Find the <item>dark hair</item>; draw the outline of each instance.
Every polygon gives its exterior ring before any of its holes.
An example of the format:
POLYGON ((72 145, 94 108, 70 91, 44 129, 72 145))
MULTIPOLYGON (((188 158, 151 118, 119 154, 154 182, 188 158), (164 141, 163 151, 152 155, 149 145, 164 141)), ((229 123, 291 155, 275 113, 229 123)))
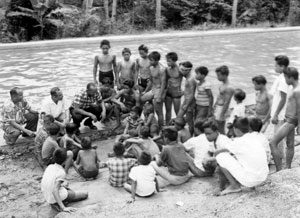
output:
POLYGON ((92 142, 90 138, 91 137, 83 137, 81 140, 82 149, 84 150, 88 150, 91 149, 92 142))
POLYGON ((186 68, 192 68, 193 66, 193 64, 189 61, 184 61, 186 62, 181 62, 181 65, 185 67, 186 68))
POLYGON ((235 89, 234 93, 234 97, 237 101, 242 102, 246 97, 246 93, 241 89, 235 89))
POLYGON ((240 130, 240 131, 244 133, 248 133, 249 131, 249 122, 247 118, 238 117, 234 120, 233 124, 233 127, 240 130))
POLYGON ((250 118, 249 121, 249 126, 252 131, 260 132, 262 128, 263 124, 261 119, 254 117, 255 118, 250 118))
POLYGON ((178 134, 177 130, 173 127, 167 126, 169 127, 166 127, 162 130, 163 136, 169 140, 169 141, 174 142, 172 141, 177 141, 178 135, 178 134))
POLYGON ((152 158, 150 153, 146 151, 142 151, 138 159, 138 162, 142 165, 149 165, 151 162, 152 158))
POLYGON ((134 106, 131 111, 137 114, 139 115, 137 116, 141 116, 142 111, 141 107, 138 106, 134 106))
POLYGON ((140 135, 143 137, 141 138, 146 138, 150 137, 150 130, 148 126, 142 126, 140 130, 140 135))
POLYGON ((261 84, 266 85, 267 81, 265 77, 263 75, 259 75, 254 77, 253 76, 252 81, 258 84, 261 84))
POLYGON ((102 84, 105 85, 112 85, 113 83, 112 79, 108 77, 104 77, 102 81, 102 84))
POLYGON ((123 83, 123 85, 125 85, 129 87, 131 90, 134 86, 134 81, 129 79, 127 81, 126 79, 123 83))
POLYGON ((116 156, 121 156, 123 155, 125 151, 125 147, 124 146, 121 142, 118 142, 114 144, 113 149, 114 152, 116 156))
POLYGON ((129 48, 125 48, 122 50, 122 54, 127 53, 131 54, 131 50, 129 48))
POLYGON ((57 96, 57 92, 60 92, 60 89, 57 87, 53 87, 50 91, 50 95, 53 96, 57 97, 55 96, 57 96))
POLYGON ((195 125, 194 123, 194 128, 195 128, 201 131, 202 132, 204 132, 203 124, 207 121, 205 120, 196 120, 195 125))
POLYGON ((10 96, 15 96, 20 94, 21 91, 22 93, 22 90, 20 88, 16 87, 15 87, 11 89, 10 92, 10 96))
POLYGON ((66 161, 67 157, 67 153, 66 149, 62 148, 59 148, 55 150, 53 154, 53 159, 55 163, 60 165, 64 163, 66 161))
POLYGON ((157 134, 159 133, 159 128, 158 124, 153 124, 155 125, 151 125, 150 128, 150 132, 153 133, 153 132, 157 134))
POLYGON ((91 82, 92 83, 88 83, 86 88, 88 89, 86 90, 89 90, 93 87, 97 87, 95 83, 91 82))
POLYGON ((203 66, 200 66, 196 68, 195 71, 197 73, 199 73, 205 76, 207 76, 207 75, 209 71, 207 67, 203 66))
POLYGON ((275 59, 276 63, 280 66, 288 67, 289 65, 289 58, 287 56, 283 55, 279 55, 275 57, 275 59))
POLYGON ((202 126, 203 130, 207 128, 209 128, 213 131, 218 131, 218 127, 217 123, 213 120, 209 120, 205 122, 202 124, 202 126))
POLYGON ((154 113, 154 105, 152 103, 148 102, 147 103, 146 102, 144 106, 146 110, 150 110, 151 113, 154 113))
POLYGON ((296 80, 298 80, 299 76, 298 70, 296 68, 292 67, 288 67, 287 69, 283 71, 284 75, 285 75, 289 78, 291 78, 291 77, 295 79, 296 80))
POLYGON ((49 114, 48 114, 44 116, 44 120, 47 119, 49 120, 49 122, 53 123, 55 120, 53 116, 49 114))
POLYGON ((229 70, 228 66, 224 65, 221 66, 217 68, 216 67, 216 71, 215 69, 216 73, 220 73, 222 75, 228 76, 229 74, 229 70))
POLYGON ((178 57, 177 53, 173 52, 169 52, 168 54, 167 52, 166 59, 169 59, 175 62, 178 61, 178 57))
POLYGON ((184 118, 180 117, 178 117, 174 119, 174 123, 182 127, 184 127, 186 124, 186 120, 185 122, 184 118))
POLYGON ((156 51, 151 52, 148 56, 148 57, 150 60, 159 61, 161 57, 160 53, 156 51))
POLYGON ((143 44, 139 46, 138 49, 138 50, 142 50, 146 52, 147 54, 148 52, 148 47, 143 44))
POLYGON ((110 42, 107 40, 102 40, 100 43, 100 47, 105 46, 103 45, 107 45, 110 49, 111 45, 110 47, 110 42))
POLYGON ((69 134, 74 134, 74 132, 78 129, 78 125, 74 123, 67 123, 66 126, 66 133, 69 134))
POLYGON ((56 136, 60 131, 60 126, 59 125, 55 123, 51 123, 48 128, 47 127, 50 136, 56 136))

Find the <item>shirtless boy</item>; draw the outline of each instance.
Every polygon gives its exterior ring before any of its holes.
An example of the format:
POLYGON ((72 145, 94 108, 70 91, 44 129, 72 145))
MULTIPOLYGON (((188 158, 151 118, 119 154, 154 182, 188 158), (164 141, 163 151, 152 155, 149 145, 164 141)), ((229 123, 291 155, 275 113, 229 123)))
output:
POLYGON ((141 96, 141 101, 144 102, 149 101, 153 99, 153 103, 158 117, 158 123, 160 128, 164 125, 163 108, 163 104, 165 96, 166 78, 165 68, 159 62, 161 57, 160 53, 156 51, 154 51, 149 54, 150 66, 151 64, 150 71, 151 75, 150 80, 152 85, 152 89, 148 92, 141 96))
POLYGON ((234 90, 229 82, 228 78, 229 74, 229 70, 227 66, 224 65, 219 67, 216 70, 217 77, 219 81, 223 83, 219 88, 219 92, 214 108, 215 106, 215 111, 214 116, 215 114, 215 119, 218 125, 218 129, 221 134, 225 134, 225 129, 226 113, 228 110, 230 103, 232 97, 234 93, 234 90))
POLYGON ((102 49, 102 54, 98 56, 95 56, 94 63, 93 73, 94 81, 95 83, 100 85, 102 84, 104 79, 107 78, 109 78, 111 82, 114 82, 114 71, 116 74, 116 56, 114 55, 110 55, 109 52, 110 46, 110 42, 107 40, 102 40, 100 44, 100 48, 102 49), (97 69, 99 65, 99 82, 98 84, 97 77, 97 69))
POLYGON ((268 92, 266 88, 266 85, 267 81, 265 77, 261 75, 251 78, 254 85, 255 90, 259 92, 256 93, 256 104, 255 111, 256 117, 262 120, 263 124, 262 132, 264 132, 269 123, 271 109, 272 103, 272 97, 268 92))
POLYGON ((288 95, 287 106, 285 114, 285 122, 278 130, 275 134, 271 142, 271 150, 274 161, 276 166, 276 170, 279 171, 282 169, 282 154, 279 148, 278 143, 286 137, 286 146, 287 144, 286 153, 286 168, 290 169, 292 161, 294 154, 294 144, 295 128, 298 124, 298 120, 300 117, 300 86, 298 82, 299 73, 297 69, 292 67, 288 67, 287 69, 283 71, 286 82, 288 85, 292 85, 293 89, 289 91, 288 95))
POLYGON ((148 47, 147 47, 143 44, 138 47, 139 54, 140 56, 141 57, 136 59, 136 65, 135 63, 136 68, 136 72, 135 76, 136 76, 135 80, 135 84, 137 85, 140 92, 147 92, 150 90, 151 86, 150 79, 151 75, 150 70, 150 61, 148 58, 148 47))
POLYGON ((122 84, 123 86, 124 81, 129 79, 134 81, 135 77, 135 64, 134 62, 130 60, 131 52, 129 48, 124 48, 122 52, 122 55, 124 59, 117 64, 116 81, 117 86, 120 91, 122 84))
POLYGON ((184 96, 184 100, 176 117, 180 117, 183 118, 185 114, 186 116, 186 120, 189 126, 189 128, 191 135, 193 135, 194 129, 194 120, 195 112, 194 108, 195 106, 194 95, 196 86, 196 82, 195 78, 192 74, 191 71, 193 67, 192 63, 188 61, 184 62, 179 65, 181 73, 186 79, 185 83, 184 96))
POLYGON ((177 64, 178 56, 175 52, 171 52, 166 55, 167 64, 168 66, 166 69, 166 76, 167 82, 165 103, 166 113, 166 124, 168 125, 171 119, 172 113, 172 104, 174 105, 174 109, 177 116, 178 113, 180 108, 182 92, 181 87, 182 80, 183 76, 181 73, 177 64))

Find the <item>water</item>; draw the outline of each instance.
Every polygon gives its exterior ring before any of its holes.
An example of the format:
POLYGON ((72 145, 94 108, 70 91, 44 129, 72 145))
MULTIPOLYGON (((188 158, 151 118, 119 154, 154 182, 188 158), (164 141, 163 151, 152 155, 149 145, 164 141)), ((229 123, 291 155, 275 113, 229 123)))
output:
MULTIPOLYGON (((270 84, 274 79, 275 74, 274 69, 274 57, 279 54, 284 54, 290 57, 292 66, 300 68, 300 31, 295 32, 278 32, 237 35, 215 36, 203 37, 163 39, 139 40, 128 42, 113 42, 112 45, 111 53, 117 55, 117 59, 121 61, 121 52, 124 47, 129 47, 132 51, 132 58, 136 58, 138 55, 137 47, 141 44, 146 44, 150 49, 159 51, 162 55, 162 63, 165 64, 165 55, 167 52, 174 51, 178 53, 180 61, 190 60, 196 66, 203 65, 208 67, 210 71, 207 79, 214 85, 213 89, 215 93, 219 84, 216 78, 214 70, 217 67, 224 64, 228 65, 230 69, 230 79, 234 86, 244 89, 248 93, 254 92, 251 80, 253 76, 261 74, 265 76, 270 84)), ((93 64, 94 56, 100 53, 99 42, 89 44, 81 43, 75 46, 68 47, 54 46, 47 48, 38 47, 33 49, 0 50, 0 105, 9 97, 8 93, 11 88, 17 86, 23 88, 25 97, 33 104, 36 109, 40 108, 40 102, 47 96, 49 96, 49 92, 52 87, 57 86, 62 89, 67 100, 71 101, 74 95, 79 89, 84 88, 87 83, 93 81, 93 64)))

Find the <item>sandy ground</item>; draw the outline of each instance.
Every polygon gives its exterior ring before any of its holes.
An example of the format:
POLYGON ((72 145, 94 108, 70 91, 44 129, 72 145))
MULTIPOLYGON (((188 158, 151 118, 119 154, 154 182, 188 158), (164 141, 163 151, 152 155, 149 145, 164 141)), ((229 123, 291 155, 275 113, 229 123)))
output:
MULTIPOLYGON (((35 217, 46 218, 55 216, 59 218, 66 217, 172 217, 296 217, 300 216, 300 207, 298 207, 300 200, 300 150, 298 146, 293 170, 287 170, 271 175, 266 182, 255 190, 244 189, 242 193, 235 194, 228 196, 217 197, 212 195, 217 185, 217 178, 207 178, 199 179, 193 178, 186 184, 176 187, 170 187, 164 192, 159 193, 152 197, 147 199, 137 198, 136 202, 132 204, 127 204, 126 201, 130 199, 130 195, 121 188, 113 188, 107 183, 108 173, 108 169, 102 169, 98 179, 93 181, 85 181, 77 175, 72 168, 68 177, 71 189, 86 190, 89 192, 89 198, 82 202, 69 205, 79 209, 73 214, 60 213, 56 215, 45 202, 40 191, 40 183, 42 171, 33 156, 30 147, 26 143, 14 149, 2 147, 0 153, 0 171, 1 175, 0 180, 0 217, 35 217)), ((111 151, 113 142, 113 138, 103 141, 94 143, 97 148, 97 152, 101 160, 105 161, 107 152, 111 151)))

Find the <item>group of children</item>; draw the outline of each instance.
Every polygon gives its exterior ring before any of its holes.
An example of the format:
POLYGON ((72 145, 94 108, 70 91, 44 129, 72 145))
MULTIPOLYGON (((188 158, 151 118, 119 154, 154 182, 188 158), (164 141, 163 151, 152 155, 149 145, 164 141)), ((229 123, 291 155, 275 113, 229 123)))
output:
MULTIPOLYGON (((95 58, 94 71, 94 80, 99 86, 108 117, 115 116, 118 124, 124 124, 124 133, 116 138, 112 153, 108 154, 109 158, 107 162, 99 162, 96 151, 91 147, 91 138, 85 137, 80 139, 76 133, 78 127, 72 123, 67 124, 63 136, 59 137, 62 133, 61 127, 54 123, 54 119, 49 115, 45 115, 43 128, 39 130, 36 138, 37 152, 41 154, 40 159, 47 168, 42 181, 42 190, 49 204, 58 204, 61 210, 70 211, 64 205, 64 201, 72 201, 85 198, 87 194, 77 193, 66 188, 63 183, 65 175, 61 170, 63 165, 66 174, 72 165, 81 176, 88 179, 97 177, 99 168, 108 167, 109 171, 109 184, 114 187, 123 187, 132 194, 132 201, 136 200, 134 196, 148 197, 167 185, 179 185, 188 181, 192 174, 197 177, 211 176, 216 172, 219 177, 221 195, 241 191, 241 186, 254 187, 265 180, 269 172, 268 165, 271 154, 268 140, 264 133, 270 123, 274 123, 275 117, 271 115, 272 105, 272 97, 268 92, 266 86, 266 78, 261 75, 251 78, 256 92, 256 105, 251 118, 246 118, 246 111, 244 101, 246 94, 242 89, 234 89, 229 81, 229 70, 227 66, 221 66, 216 69, 216 75, 221 84, 215 104, 210 82, 206 78, 209 72, 207 68, 203 66, 195 68, 195 75, 192 74, 193 64, 188 61, 177 64, 178 58, 176 52, 171 52, 166 55, 167 67, 163 67, 160 63, 160 54, 154 50, 148 56, 148 49, 144 44, 138 48, 140 56, 135 62, 130 59, 131 53, 130 49, 124 47, 122 54, 124 59, 117 64, 116 56, 109 54, 110 44, 108 40, 102 40, 100 47, 103 53, 95 58), (229 107, 232 97, 236 103, 229 117, 229 107), (53 196, 48 200, 49 189, 53 189, 53 196), (177 117, 172 119, 172 104, 177 117), (182 90, 183 77, 185 77, 185 90, 182 90), (53 163, 59 170, 53 172, 53 163), (163 112, 163 103, 166 109, 165 118, 163 112), (99 79, 97 79, 97 71, 99 67, 99 79)), ((280 57, 276 59, 276 64, 282 64, 280 57)))

